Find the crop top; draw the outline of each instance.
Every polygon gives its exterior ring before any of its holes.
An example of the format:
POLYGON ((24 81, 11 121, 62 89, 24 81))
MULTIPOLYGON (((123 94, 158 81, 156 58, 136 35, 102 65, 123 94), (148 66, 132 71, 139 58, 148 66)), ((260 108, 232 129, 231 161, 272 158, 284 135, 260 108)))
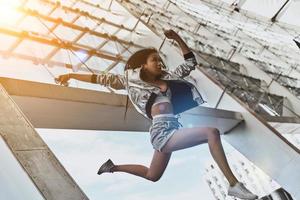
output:
POLYGON ((151 105, 154 106, 156 104, 164 102, 168 102, 171 103, 171 91, 169 87, 168 87, 166 91, 164 92, 160 92, 158 93, 156 98, 155 99, 154 103, 151 105))

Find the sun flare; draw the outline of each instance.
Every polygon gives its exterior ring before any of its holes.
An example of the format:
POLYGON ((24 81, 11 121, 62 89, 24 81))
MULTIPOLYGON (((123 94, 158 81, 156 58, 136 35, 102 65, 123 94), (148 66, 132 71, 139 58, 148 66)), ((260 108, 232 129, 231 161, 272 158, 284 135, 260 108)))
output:
POLYGON ((20 0, 0 0, 0 25, 13 25, 14 22, 19 19, 21 15, 17 10, 16 8, 19 6, 20 6, 21 2, 20 0))

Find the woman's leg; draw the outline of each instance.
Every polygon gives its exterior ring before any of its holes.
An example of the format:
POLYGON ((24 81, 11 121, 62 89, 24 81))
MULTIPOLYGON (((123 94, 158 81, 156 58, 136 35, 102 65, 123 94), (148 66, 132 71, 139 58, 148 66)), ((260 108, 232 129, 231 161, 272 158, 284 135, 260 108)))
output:
POLYGON ((228 164, 222 145, 219 132, 217 128, 203 127, 195 127, 193 128, 182 128, 176 131, 170 139, 162 149, 162 152, 171 152, 182 149, 208 142, 209 148, 212 156, 219 167, 227 179, 230 185, 231 186, 235 185, 238 181, 232 172, 228 164))
POLYGON ((111 170, 114 172, 124 172, 139 176, 154 182, 159 180, 163 174, 168 164, 169 160, 171 156, 171 153, 165 153, 155 150, 154 153, 151 163, 150 167, 149 168, 145 166, 141 165, 136 165, 132 164, 126 165, 117 165, 111 170))

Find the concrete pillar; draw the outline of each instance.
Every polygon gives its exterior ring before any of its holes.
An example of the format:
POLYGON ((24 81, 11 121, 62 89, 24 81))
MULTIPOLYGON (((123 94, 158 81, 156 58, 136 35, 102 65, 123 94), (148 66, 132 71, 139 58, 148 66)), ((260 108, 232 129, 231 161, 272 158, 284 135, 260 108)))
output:
POLYGON ((44 198, 48 200, 66 200, 70 199, 75 200, 84 200, 88 199, 87 197, 57 159, 47 145, 38 134, 30 122, 8 94, 1 83, 0 85, 0 106, 1 110, 0 115, 0 133, 1 135, 20 164, 27 173, 44 198))

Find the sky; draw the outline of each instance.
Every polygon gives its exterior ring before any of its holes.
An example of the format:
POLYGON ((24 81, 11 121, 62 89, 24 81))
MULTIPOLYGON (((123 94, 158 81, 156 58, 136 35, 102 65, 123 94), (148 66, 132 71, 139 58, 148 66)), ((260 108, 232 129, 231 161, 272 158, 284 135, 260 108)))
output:
MULTIPOLYGON (((170 198, 175 200, 192 199, 190 200, 202 198, 209 200, 213 199, 209 189, 202 177, 204 173, 204 164, 210 157, 208 146, 204 145, 194 147, 174 152, 169 162, 169 164, 162 178, 157 182, 152 182, 142 178, 125 173, 107 173, 100 176, 96 174, 98 167, 110 157, 115 164, 141 164, 149 167, 152 158, 153 150, 149 140, 148 134, 144 132, 119 132, 76 130, 36 129, 65 168, 85 193, 92 200, 102 198, 113 200, 121 199, 128 200, 142 199, 145 200, 161 200, 170 198)), ((0 173, 0 200, 12 199, 17 200, 31 199, 38 200, 42 198, 26 174, 13 156, 3 140, 1 138, 0 143, 1 158, 0 173)))
POLYGON ((16 159, 0 135, 0 153, 1 151, 0 157, 1 161, 0 166, 0 200, 37 200, 41 200, 43 199, 37 190, 36 190, 34 185, 27 175, 21 167, 16 159))
POLYGON ((157 182, 152 182, 140 177, 121 172, 107 173, 100 176, 96 174, 98 167, 109 158, 116 164, 141 164, 149 167, 154 151, 150 142, 150 138, 147 132, 119 132, 97 131, 38 129, 37 130, 67 170, 87 195, 91 199, 99 199, 99 197, 111 200, 141 200, 163 200, 167 199, 180 200, 186 199, 195 200, 199 198, 209 200, 213 198, 208 187, 203 178, 204 170, 204 165, 207 159, 211 158, 207 144, 173 152, 167 168, 161 179, 157 182))

